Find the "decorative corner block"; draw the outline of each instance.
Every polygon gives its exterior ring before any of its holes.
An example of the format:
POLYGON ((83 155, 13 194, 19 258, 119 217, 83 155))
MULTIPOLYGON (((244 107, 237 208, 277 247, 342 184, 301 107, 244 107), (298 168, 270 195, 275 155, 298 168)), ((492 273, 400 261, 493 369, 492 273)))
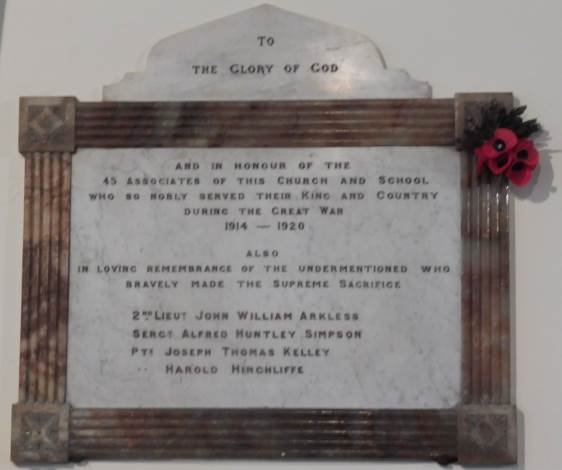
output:
POLYGON ((52 463, 61 463, 68 462, 69 456, 68 446, 69 442, 69 405, 63 404, 40 403, 13 404, 12 413, 12 427, 11 460, 17 464, 52 463))
POLYGON ((458 462, 462 465, 507 465, 517 463, 516 407, 512 405, 468 405, 459 407, 458 420, 458 462))
POLYGON ((509 108, 513 107, 513 93, 507 92, 489 92, 485 93, 456 93, 454 98, 455 102, 455 135, 457 139, 456 146, 458 150, 463 150, 460 140, 463 136, 469 119, 479 116, 482 105, 490 102, 494 100, 509 108))
POLYGON ((19 149, 21 153, 34 152, 75 152, 75 129, 76 99, 72 97, 21 97, 20 105, 19 149))

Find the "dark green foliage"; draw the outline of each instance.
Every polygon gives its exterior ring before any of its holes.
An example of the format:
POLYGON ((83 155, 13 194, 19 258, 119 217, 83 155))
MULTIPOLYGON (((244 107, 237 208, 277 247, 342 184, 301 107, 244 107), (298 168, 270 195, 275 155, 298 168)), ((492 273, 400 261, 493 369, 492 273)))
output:
POLYGON ((469 116, 463 138, 460 143, 463 148, 470 152, 479 147, 493 136, 497 128, 507 128, 512 130, 520 139, 527 138, 534 133, 538 132, 541 128, 536 119, 524 121, 521 115, 526 111, 526 106, 522 106, 514 108, 508 111, 506 107, 494 100, 489 105, 481 107, 479 116, 469 116))

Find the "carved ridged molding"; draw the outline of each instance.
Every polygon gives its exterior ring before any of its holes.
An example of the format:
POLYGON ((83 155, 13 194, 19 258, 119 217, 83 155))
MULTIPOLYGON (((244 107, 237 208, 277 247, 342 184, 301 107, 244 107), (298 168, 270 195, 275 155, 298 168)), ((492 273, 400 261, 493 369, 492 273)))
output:
MULTIPOLYGON (((509 223, 511 202, 509 184, 503 179, 491 176, 489 172, 476 175, 475 159, 468 154, 463 158, 462 183, 463 202, 462 215, 463 263, 462 298, 463 332, 463 362, 465 372, 463 376, 463 404, 507 404, 511 402, 511 378, 509 280, 509 223)), ((459 94, 456 99, 457 125, 457 136, 461 138, 468 116, 478 116, 481 106, 495 99, 510 108, 514 100, 511 94, 459 94)))
POLYGON ((282 458, 290 459, 313 458, 364 459, 368 458, 431 459, 444 463, 454 461, 456 453, 456 412, 451 410, 227 410, 90 410, 72 410, 70 443, 71 457, 78 460, 96 458, 282 458))
POLYGON ((22 316, 20 350, 20 402, 64 403, 66 395, 66 355, 68 311, 70 200, 71 154, 67 153, 37 153, 26 154, 23 264, 22 301, 22 316))
POLYGON ((73 98, 22 98, 20 117, 20 150, 26 159, 21 346, 19 403, 13 406, 12 459, 19 464, 59 462, 99 458, 362 458, 431 459, 443 463, 455 461, 467 464, 508 464, 516 461, 516 412, 511 395, 509 287, 509 186, 497 179, 476 175, 473 158, 465 154, 461 180, 463 199, 461 232, 463 241, 462 310, 463 329, 462 404, 450 410, 217 410, 73 409, 66 399, 71 163, 75 149, 87 147, 272 147, 417 145, 452 146, 461 135, 468 113, 477 112, 481 104, 496 99, 511 106, 511 94, 458 94, 454 100, 369 100, 335 101, 147 103, 131 102, 80 103, 73 98))
POLYGON ((421 145, 454 146, 454 101, 449 99, 413 99, 409 100, 380 100, 224 102, 119 102, 79 103, 77 107, 76 143, 80 147, 281 147, 421 145))
MULTIPOLYGON (((509 279, 510 275, 510 221, 511 203, 509 183, 503 179, 491 176, 488 172, 477 174, 474 156, 463 153, 461 182, 462 192, 462 208, 461 231, 463 243, 462 264, 462 322, 463 326, 462 391, 462 404, 459 414, 459 462, 467 464, 489 463, 506 464, 515 463, 517 459, 516 432, 516 413, 512 401, 511 366, 511 328, 509 279)), ((482 106, 495 100, 510 108, 514 105, 512 93, 468 93, 455 95, 457 138, 462 138, 467 121, 471 116, 478 119, 482 106)))

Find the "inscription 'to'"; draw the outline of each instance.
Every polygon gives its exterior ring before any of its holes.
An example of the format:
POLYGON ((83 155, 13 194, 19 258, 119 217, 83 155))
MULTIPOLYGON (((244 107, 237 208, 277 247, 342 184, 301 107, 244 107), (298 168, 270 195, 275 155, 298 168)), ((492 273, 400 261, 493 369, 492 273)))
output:
POLYGON ((268 46, 270 47, 274 45, 275 43, 275 41, 273 37, 269 36, 258 36, 257 39, 258 39, 258 43, 260 47, 268 46))

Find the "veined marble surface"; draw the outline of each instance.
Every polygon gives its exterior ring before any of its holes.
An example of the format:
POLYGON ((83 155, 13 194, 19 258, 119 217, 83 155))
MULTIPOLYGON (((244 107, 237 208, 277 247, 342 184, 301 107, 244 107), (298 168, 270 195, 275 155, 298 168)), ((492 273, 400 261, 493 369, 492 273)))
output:
POLYGON ((412 79, 406 71, 387 68, 379 50, 371 40, 362 34, 265 4, 174 35, 159 42, 151 51, 144 71, 126 74, 120 82, 104 87, 103 100, 257 100, 261 99, 292 100, 296 99, 429 98, 432 91, 427 83, 412 79))
POLYGON ((73 159, 68 401, 78 407, 321 407, 348 408, 447 408, 458 403, 460 386, 460 226, 459 153, 445 147, 269 149, 80 149, 73 159), (303 368, 275 374, 242 372, 248 367, 303 368), (181 271, 173 266, 223 266, 215 273, 181 271), (292 281, 323 283, 315 286, 277 284, 292 281), (308 332, 333 332, 344 336, 320 337, 308 332), (226 315, 203 317, 200 312, 219 312, 226 315), (205 332, 219 337, 192 337, 205 332), (269 198, 262 194, 290 195, 269 198), (324 312, 324 319, 310 314, 324 312), (204 284, 223 281, 223 286, 204 284), (255 312, 242 318, 240 312, 255 312), (247 338, 257 332, 263 337, 247 338))

